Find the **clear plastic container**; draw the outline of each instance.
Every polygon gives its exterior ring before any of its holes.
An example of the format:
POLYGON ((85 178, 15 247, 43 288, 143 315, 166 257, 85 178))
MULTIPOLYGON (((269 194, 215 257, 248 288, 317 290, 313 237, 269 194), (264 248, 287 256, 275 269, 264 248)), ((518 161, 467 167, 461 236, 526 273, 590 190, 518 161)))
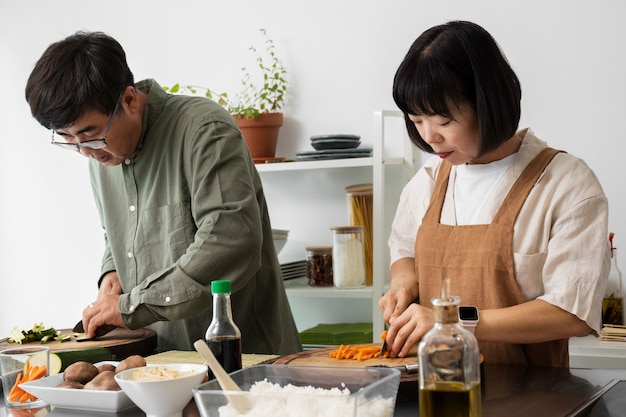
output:
POLYGON ((333 283, 336 288, 354 288, 363 287, 366 281, 363 235, 363 226, 339 226, 335 227, 331 227, 333 247, 332 254, 333 276, 333 283))
POLYGON ((308 286, 317 286, 324 287, 333 286, 332 246, 311 246, 306 248, 306 266, 308 282, 308 286))

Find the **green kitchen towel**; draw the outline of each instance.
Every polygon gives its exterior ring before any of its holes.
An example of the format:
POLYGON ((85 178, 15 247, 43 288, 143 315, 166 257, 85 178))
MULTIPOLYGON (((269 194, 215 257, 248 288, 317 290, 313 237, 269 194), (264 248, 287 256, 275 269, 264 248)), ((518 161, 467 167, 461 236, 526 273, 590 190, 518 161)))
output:
POLYGON ((362 323, 348 323, 318 324, 318 325, 300 332, 300 336, 302 344, 307 345, 329 345, 352 344, 357 344, 372 343, 373 339, 373 326, 371 322, 364 322, 362 323))

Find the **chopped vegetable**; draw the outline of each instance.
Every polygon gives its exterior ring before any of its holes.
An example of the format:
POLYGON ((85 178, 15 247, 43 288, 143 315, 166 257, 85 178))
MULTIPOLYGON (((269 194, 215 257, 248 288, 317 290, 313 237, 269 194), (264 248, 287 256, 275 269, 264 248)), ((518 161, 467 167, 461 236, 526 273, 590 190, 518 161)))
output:
MULTIPOLYGON (((381 357, 381 346, 375 345, 342 345, 329 353, 329 358, 344 359, 363 360, 381 357)), ((382 332, 380 337, 384 342, 387 332, 386 330, 382 332)), ((389 352, 385 352, 384 357, 389 357, 389 352)))
POLYGON ((34 401, 38 398, 30 394, 19 387, 20 384, 39 379, 46 375, 47 369, 46 365, 32 365, 28 359, 24 366, 23 373, 20 373, 17 378, 15 383, 11 389, 8 396, 9 401, 14 402, 19 402, 34 401))
POLYGON ((35 323, 31 329, 26 330, 22 330, 17 327, 13 328, 10 335, 7 340, 10 343, 22 344, 36 341, 40 341, 40 343, 45 343, 51 340, 58 340, 57 338, 65 339, 66 338, 61 336, 61 332, 52 327, 46 327, 41 323, 35 323))

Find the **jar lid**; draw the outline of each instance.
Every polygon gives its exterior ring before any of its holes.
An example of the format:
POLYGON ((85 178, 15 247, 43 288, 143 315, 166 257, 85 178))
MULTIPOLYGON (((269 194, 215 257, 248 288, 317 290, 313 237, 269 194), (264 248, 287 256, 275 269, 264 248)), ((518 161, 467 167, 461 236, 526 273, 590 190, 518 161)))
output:
POLYGON ((330 227, 330 229, 338 233, 355 233, 362 232, 363 230, 363 226, 332 226, 334 227, 330 227))
POLYGON ((325 253, 332 252, 332 247, 330 246, 308 246, 305 248, 307 252, 320 253, 325 253))
POLYGON ((371 183, 367 183, 365 184, 359 184, 348 186, 345 187, 345 189, 346 193, 353 194, 361 195, 362 194, 372 194, 373 192, 373 184, 371 183))
POLYGON ((214 294, 226 294, 231 292, 231 282, 228 280, 216 280, 211 282, 211 292, 214 294))

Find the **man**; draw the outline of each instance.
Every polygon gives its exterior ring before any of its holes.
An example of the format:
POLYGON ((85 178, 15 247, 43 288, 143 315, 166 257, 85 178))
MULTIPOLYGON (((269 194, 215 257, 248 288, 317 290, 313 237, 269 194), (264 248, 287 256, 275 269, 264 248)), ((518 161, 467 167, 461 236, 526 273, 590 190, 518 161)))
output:
POLYGON ((99 326, 107 325, 136 328, 150 325, 158 333, 158 350, 193 350, 193 341, 203 338, 211 319, 212 300, 210 286, 212 280, 229 279, 232 283, 232 303, 234 320, 242 332, 242 348, 245 353, 288 354, 301 350, 301 345, 286 295, 272 238, 271 226, 261 182, 245 143, 231 116, 213 101, 203 98, 166 94, 154 80, 145 80, 135 84, 122 47, 116 40, 102 33, 79 32, 48 47, 33 69, 26 87, 26 99, 36 120, 52 132, 52 144, 75 151, 89 158, 90 178, 105 237, 105 246, 97 299, 82 312, 86 337, 92 337, 99 326))

